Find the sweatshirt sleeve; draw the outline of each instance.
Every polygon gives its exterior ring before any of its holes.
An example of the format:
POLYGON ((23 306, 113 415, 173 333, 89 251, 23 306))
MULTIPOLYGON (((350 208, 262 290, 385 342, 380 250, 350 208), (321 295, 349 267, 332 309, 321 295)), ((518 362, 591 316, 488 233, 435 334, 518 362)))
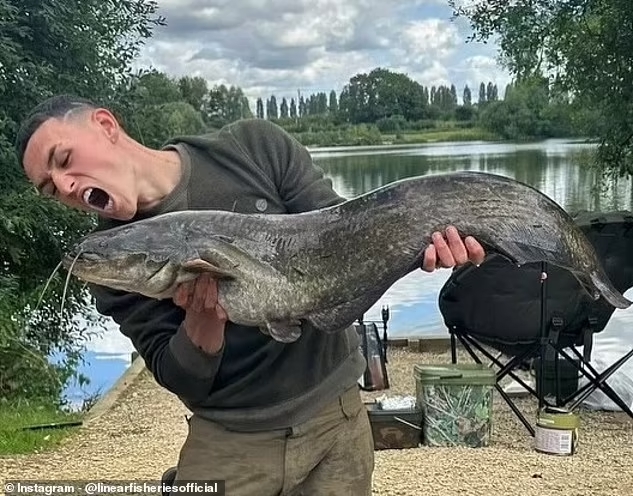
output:
POLYGON ((243 150, 274 182, 278 192, 290 213, 306 211, 330 206, 340 203, 346 199, 336 193, 332 186, 332 181, 324 175, 323 170, 315 164, 307 148, 281 127, 264 119, 241 120, 232 126, 232 134, 243 150))
POLYGON ((197 347, 188 337, 182 324, 185 312, 170 300, 154 300, 141 295, 117 291, 97 285, 88 285, 95 299, 98 312, 113 319, 119 326, 121 332, 131 340, 133 345, 159 384, 176 395, 188 401, 196 401, 206 398, 211 387, 222 358, 223 348, 213 355, 208 354, 197 347))

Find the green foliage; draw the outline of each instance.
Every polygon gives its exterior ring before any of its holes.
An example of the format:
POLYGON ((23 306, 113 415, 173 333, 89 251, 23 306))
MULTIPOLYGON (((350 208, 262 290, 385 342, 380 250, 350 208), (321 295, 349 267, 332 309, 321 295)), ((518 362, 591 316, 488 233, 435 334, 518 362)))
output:
POLYGON ((633 29, 633 11, 630 0, 517 0, 513 2, 498 0, 464 4, 449 0, 455 14, 469 19, 475 33, 471 39, 479 40, 498 39, 504 62, 520 82, 534 76, 548 76, 551 89, 564 97, 569 97, 576 108, 584 107, 585 113, 579 120, 586 125, 588 116, 595 122, 586 128, 596 130, 600 139, 596 164, 603 177, 618 177, 633 174, 633 29))
POLYGON ((182 98, 198 112, 203 112, 208 92, 208 89, 206 80, 200 77, 190 77, 186 76, 181 78, 178 82, 178 84, 182 98))
POLYGON ((376 126, 363 124, 357 125, 341 126, 334 130, 326 131, 308 131, 292 133, 304 146, 357 146, 378 145, 383 143, 383 138, 380 132, 376 126))
POLYGON ((88 319, 89 307, 81 284, 73 278, 69 281, 63 313, 61 307, 65 281, 64 271, 57 271, 36 311, 36 307, 45 283, 71 242, 92 228, 94 221, 91 217, 37 196, 27 181, 16 159, 12 146, 19 123, 35 103, 54 94, 74 93, 126 110, 125 91, 132 77, 131 62, 136 56, 144 38, 150 36, 152 27, 164 23, 156 14, 156 2, 135 0, 0 0, 0 261, 0 397, 5 399, 29 397, 52 402, 60 402, 59 392, 74 373, 80 356, 81 342, 87 331, 72 318, 83 315, 88 319), (60 352, 63 358, 53 365, 48 358, 60 352))
MULTIPOLYGON (((381 68, 377 68, 366 74, 358 74, 352 77, 349 82, 342 90, 339 100, 339 112, 343 120, 353 123, 371 123, 395 115, 403 115, 408 121, 426 117, 425 109, 428 105, 429 100, 424 87, 404 74, 397 73, 381 68)), ((435 103, 435 88, 433 88, 431 98, 435 103)))
POLYGON ((253 117, 248 101, 240 87, 220 85, 209 90, 206 105, 203 109, 203 115, 206 123, 212 127, 217 128, 234 121, 253 117))
POLYGON ((493 386, 480 386, 466 385, 462 386, 437 384, 420 387, 420 401, 425 421, 423 428, 424 445, 438 447, 473 447, 477 448, 489 446, 492 431, 493 386))
POLYGON ((92 220, 86 216, 80 216, 56 203, 39 198, 30 187, 12 192, 5 192, 0 198, 0 251, 4 265, 0 277, 0 368, 0 397, 58 398, 65 384, 71 377, 80 357, 80 339, 83 332, 71 318, 76 315, 87 314, 87 306, 83 299, 80 283, 71 280, 61 313, 64 280, 59 272, 53 280, 36 312, 35 308, 43 289, 43 284, 56 266, 72 240, 92 227, 92 220), (55 366, 46 359, 56 353, 65 353, 65 360, 55 366))
POLYGON ((376 127, 383 135, 383 141, 404 143, 434 141, 437 136, 426 133, 413 138, 411 131, 433 130, 433 134, 440 133, 440 138, 454 136, 472 140, 474 136, 492 136, 509 139, 535 139, 555 137, 594 136, 595 126, 590 126, 591 118, 584 108, 552 94, 541 78, 527 79, 506 89, 503 100, 499 95, 498 86, 491 81, 480 83, 478 101, 474 101, 471 89, 466 85, 462 92, 462 102, 458 102, 458 91, 454 84, 429 88, 403 74, 377 67, 368 73, 355 74, 343 88, 338 99, 332 90, 328 100, 324 92, 300 95, 298 109, 292 97, 289 106, 284 96, 278 109, 277 98, 273 95, 266 99, 266 110, 262 98, 257 98, 257 117, 270 119, 296 135, 307 144, 333 145, 338 144, 351 145, 359 141, 346 131, 348 125, 365 124, 376 127), (453 126, 461 128, 477 128, 476 132, 454 133, 453 126), (396 134, 395 138, 386 135, 396 134), (514 91, 512 98, 507 98, 514 91))
POLYGON ((481 126, 506 139, 518 140, 545 137, 567 137, 573 134, 572 123, 572 110, 569 103, 562 101, 557 101, 551 98, 548 83, 545 78, 532 77, 512 85, 507 89, 505 99, 487 103, 478 115, 481 126))
POLYGON ((381 133, 397 132, 407 128, 408 125, 405 117, 401 115, 393 115, 389 117, 384 117, 378 120, 376 124, 381 133))

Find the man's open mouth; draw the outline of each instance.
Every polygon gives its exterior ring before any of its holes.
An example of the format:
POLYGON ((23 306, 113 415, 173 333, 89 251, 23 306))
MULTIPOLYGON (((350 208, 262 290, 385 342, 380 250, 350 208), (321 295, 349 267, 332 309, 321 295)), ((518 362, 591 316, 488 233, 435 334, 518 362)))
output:
POLYGON ((110 197, 105 191, 99 188, 88 188, 83 195, 83 199, 85 203, 93 207, 95 207, 101 210, 105 210, 110 203, 111 202, 110 197))

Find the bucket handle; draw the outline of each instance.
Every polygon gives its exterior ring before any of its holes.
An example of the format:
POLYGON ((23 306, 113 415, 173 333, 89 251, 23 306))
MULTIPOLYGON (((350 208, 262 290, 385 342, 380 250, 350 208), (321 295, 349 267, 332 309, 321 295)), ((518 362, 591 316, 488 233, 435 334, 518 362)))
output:
POLYGON ((417 430, 421 430, 421 427, 415 425, 399 417, 395 416, 393 418, 398 421, 404 424, 417 430))
POLYGON ((428 374, 428 377, 432 377, 442 379, 458 379, 463 378, 463 374, 459 372, 445 372, 447 373, 428 374))

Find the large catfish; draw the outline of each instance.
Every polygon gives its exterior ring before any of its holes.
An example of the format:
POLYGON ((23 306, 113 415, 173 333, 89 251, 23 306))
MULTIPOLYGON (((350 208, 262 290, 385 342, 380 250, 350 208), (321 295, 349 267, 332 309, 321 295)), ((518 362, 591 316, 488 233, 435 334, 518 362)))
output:
POLYGON ((605 273, 591 244, 562 208, 538 190, 510 178, 478 172, 461 172, 410 178, 394 182, 335 206, 298 214, 243 214, 226 211, 182 211, 169 213, 91 234, 82 239, 62 262, 74 275, 86 281, 159 299, 173 297, 176 286, 207 271, 218 279, 218 300, 232 322, 259 327, 278 341, 291 342, 299 338, 304 321, 325 332, 335 332, 350 325, 367 311, 398 280, 420 267, 433 232, 454 224, 462 235, 472 235, 490 252, 500 253, 517 264, 544 261, 569 270, 593 298, 603 297, 616 308, 627 308, 631 302, 615 289, 605 273))

